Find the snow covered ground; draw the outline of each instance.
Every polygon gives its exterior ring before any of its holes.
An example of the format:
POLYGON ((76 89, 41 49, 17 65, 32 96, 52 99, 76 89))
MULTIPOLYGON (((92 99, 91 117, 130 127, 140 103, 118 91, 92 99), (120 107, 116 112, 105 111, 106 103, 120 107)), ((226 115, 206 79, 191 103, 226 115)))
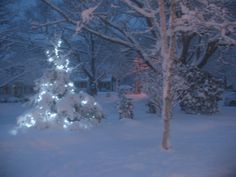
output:
POLYGON ((118 115, 116 109, 116 96, 107 97, 101 93, 97 98, 98 102, 103 106, 107 119, 95 128, 89 130, 73 131, 51 130, 28 130, 15 135, 9 133, 16 124, 16 117, 28 109, 18 103, 4 104, 0 104, 0 177, 236 177, 236 111, 235 107, 221 107, 221 112, 213 116, 187 115, 177 110, 175 111, 171 129, 172 143, 173 149, 167 152, 161 150, 160 146, 162 127, 162 122, 160 118, 152 114, 147 114, 144 106, 145 102, 145 95, 139 95, 133 96, 135 104, 135 120, 118 120, 118 115))

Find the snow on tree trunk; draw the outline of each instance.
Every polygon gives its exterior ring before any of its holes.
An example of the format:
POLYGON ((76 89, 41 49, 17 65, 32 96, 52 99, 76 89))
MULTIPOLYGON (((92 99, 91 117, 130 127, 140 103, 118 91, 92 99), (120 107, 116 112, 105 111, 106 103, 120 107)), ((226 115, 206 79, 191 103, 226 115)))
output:
POLYGON ((173 70, 172 70, 174 62, 175 52, 175 37, 174 32, 175 10, 175 0, 172 1, 171 7, 170 28, 169 30, 170 34, 170 43, 168 40, 168 35, 166 18, 165 9, 165 5, 163 0, 158 0, 159 6, 160 22, 161 32, 161 43, 162 45, 161 50, 161 54, 163 61, 162 65, 163 75, 163 104, 162 115, 164 127, 163 126, 162 144, 162 148, 166 150, 170 149, 171 146, 170 141, 170 121, 172 114, 172 84, 173 70))

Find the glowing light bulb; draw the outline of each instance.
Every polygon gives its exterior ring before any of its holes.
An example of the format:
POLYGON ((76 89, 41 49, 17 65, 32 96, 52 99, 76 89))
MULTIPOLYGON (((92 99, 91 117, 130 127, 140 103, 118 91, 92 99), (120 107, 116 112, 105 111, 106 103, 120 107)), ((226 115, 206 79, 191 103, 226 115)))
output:
POLYGON ((59 70, 61 70, 65 67, 62 65, 58 65, 55 67, 59 70))
POLYGON ((36 123, 36 122, 32 116, 33 115, 28 114, 28 115, 27 114, 25 118, 27 119, 28 116, 29 119, 29 121, 28 122, 24 122, 24 124, 23 125, 27 127, 28 128, 29 128, 35 125, 36 123))
POLYGON ((49 62, 53 62, 54 60, 51 56, 48 60, 49 62))
POLYGON ((44 83, 44 84, 41 85, 47 87, 50 85, 48 83, 44 83))
POLYGON ((55 118, 57 114, 56 113, 52 113, 51 116, 53 118, 55 118))
POLYGON ((62 42, 63 41, 59 40, 57 46, 60 47, 61 47, 62 42))
POLYGON ((67 84, 71 87, 72 87, 75 85, 71 82, 67 84))
POLYGON ((82 100, 81 103, 83 105, 87 104, 89 102, 86 100, 82 100))
POLYGON ((35 125, 36 121, 32 118, 31 117, 31 122, 32 126, 35 125))
POLYGON ((64 119, 64 123, 63 128, 67 128, 68 126, 73 124, 73 122, 70 122, 66 119, 64 119))
POLYGON ((50 121, 56 118, 57 114, 55 113, 47 112, 46 115, 47 113, 47 117, 49 121, 50 121))
POLYGON ((72 69, 68 68, 64 70, 67 72, 70 72, 71 70, 72 69))
POLYGON ((53 95, 52 98, 57 101, 60 99, 58 97, 53 95))
POLYGON ((38 97, 37 102, 39 102, 43 99, 42 98, 40 95, 39 98, 38 97))
POLYGON ((59 57, 58 53, 59 51, 57 47, 55 47, 55 53, 57 57, 59 57))
POLYGON ((66 59, 66 67, 68 67, 69 63, 69 61, 70 60, 66 59))

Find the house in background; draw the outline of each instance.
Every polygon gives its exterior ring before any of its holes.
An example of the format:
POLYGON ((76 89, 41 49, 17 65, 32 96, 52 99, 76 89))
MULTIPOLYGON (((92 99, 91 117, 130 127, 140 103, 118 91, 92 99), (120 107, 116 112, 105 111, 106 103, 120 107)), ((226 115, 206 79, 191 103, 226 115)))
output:
POLYGON ((0 101, 3 102, 8 102, 12 101, 14 102, 21 101, 25 100, 25 99, 33 94, 34 94, 34 85, 32 84, 28 84, 23 82, 17 81, 13 82, 11 82, 7 84, 0 87, 0 101))
POLYGON ((34 81, 42 75, 42 71, 41 66, 38 66, 37 63, 27 63, 27 67, 23 65, 25 64, 20 62, 24 60, 24 58, 17 58, 18 61, 14 61, 14 59, 9 63, 10 62, 5 62, 1 71, 0 76, 0 101, 5 102, 14 102, 26 100, 29 97, 35 93, 34 89, 35 85, 34 81), (34 67, 35 64, 38 67, 34 67))
POLYGON ((111 76, 105 76, 99 79, 97 85, 98 83, 98 90, 101 91, 108 91, 108 92, 112 91, 116 91, 117 83, 117 81, 115 77, 110 75, 111 76))
POLYGON ((35 72, 28 74, 22 74, 21 76, 21 73, 24 73, 24 70, 17 70, 17 68, 13 67, 12 68, 4 70, 5 71, 1 73, 0 78, 0 101, 3 102, 15 102, 22 101, 26 100, 27 97, 29 97, 34 94, 34 81, 37 75, 37 72, 35 72))
MULTIPOLYGON (((14 102, 23 101, 35 93, 34 86, 35 88, 34 80, 26 77, 26 78, 17 79, 17 80, 10 82, 6 84, 2 84, 0 88, 0 102, 14 102)), ((99 80, 97 80, 97 87, 98 91, 107 92, 111 92, 116 91, 117 85, 117 80, 112 76, 108 76, 104 75, 103 77, 99 78, 99 80)), ((73 78, 72 81, 73 81, 75 86, 80 90, 87 92, 89 91, 89 79, 85 77, 84 78, 80 77, 81 78, 77 77, 78 78, 73 78)), ((3 83, 3 82, 4 81, 0 82, 3 83)))
POLYGON ((87 91, 87 90, 89 86, 89 79, 86 77, 78 77, 73 79, 75 87, 79 89, 80 90, 87 91))
MULTIPOLYGON (((97 83, 97 87, 98 91, 107 92, 111 92, 116 91, 117 83, 117 81, 115 77, 110 75, 109 76, 105 75, 104 76, 98 79, 96 85, 97 83)), ((87 77, 78 77, 73 79, 75 85, 79 90, 88 91, 89 89, 89 78, 87 77)))

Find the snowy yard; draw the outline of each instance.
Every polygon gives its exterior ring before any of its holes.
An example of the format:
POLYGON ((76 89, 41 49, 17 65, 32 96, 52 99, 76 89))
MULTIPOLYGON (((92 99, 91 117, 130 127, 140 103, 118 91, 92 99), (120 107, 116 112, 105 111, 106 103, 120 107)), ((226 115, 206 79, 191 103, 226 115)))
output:
POLYGON ((10 132, 16 124, 15 120, 26 108, 19 104, 14 103, 8 104, 0 104, 0 176, 3 177, 104 177, 212 177, 236 177, 236 119, 235 121, 236 109, 233 107, 221 107, 221 112, 211 117, 194 115, 187 115, 176 110, 172 121, 171 136, 173 149, 167 152, 161 150, 160 146, 162 127, 162 122, 160 118, 153 115, 145 113, 144 107, 145 101, 145 96, 133 96, 135 104, 135 120, 118 120, 118 116, 116 112, 116 96, 108 97, 100 94, 97 99, 103 107, 106 114, 107 119, 95 128, 88 130, 74 131, 52 130, 36 130, 32 129, 21 132, 14 136, 10 132))
POLYGON ((236 177, 236 9, 236 0, 93 0, 87 1, 75 0, 1 0, 0 6, 0 177, 236 177), (33 107, 22 103, 28 100, 33 107), (161 111, 162 115, 152 113, 161 111))

